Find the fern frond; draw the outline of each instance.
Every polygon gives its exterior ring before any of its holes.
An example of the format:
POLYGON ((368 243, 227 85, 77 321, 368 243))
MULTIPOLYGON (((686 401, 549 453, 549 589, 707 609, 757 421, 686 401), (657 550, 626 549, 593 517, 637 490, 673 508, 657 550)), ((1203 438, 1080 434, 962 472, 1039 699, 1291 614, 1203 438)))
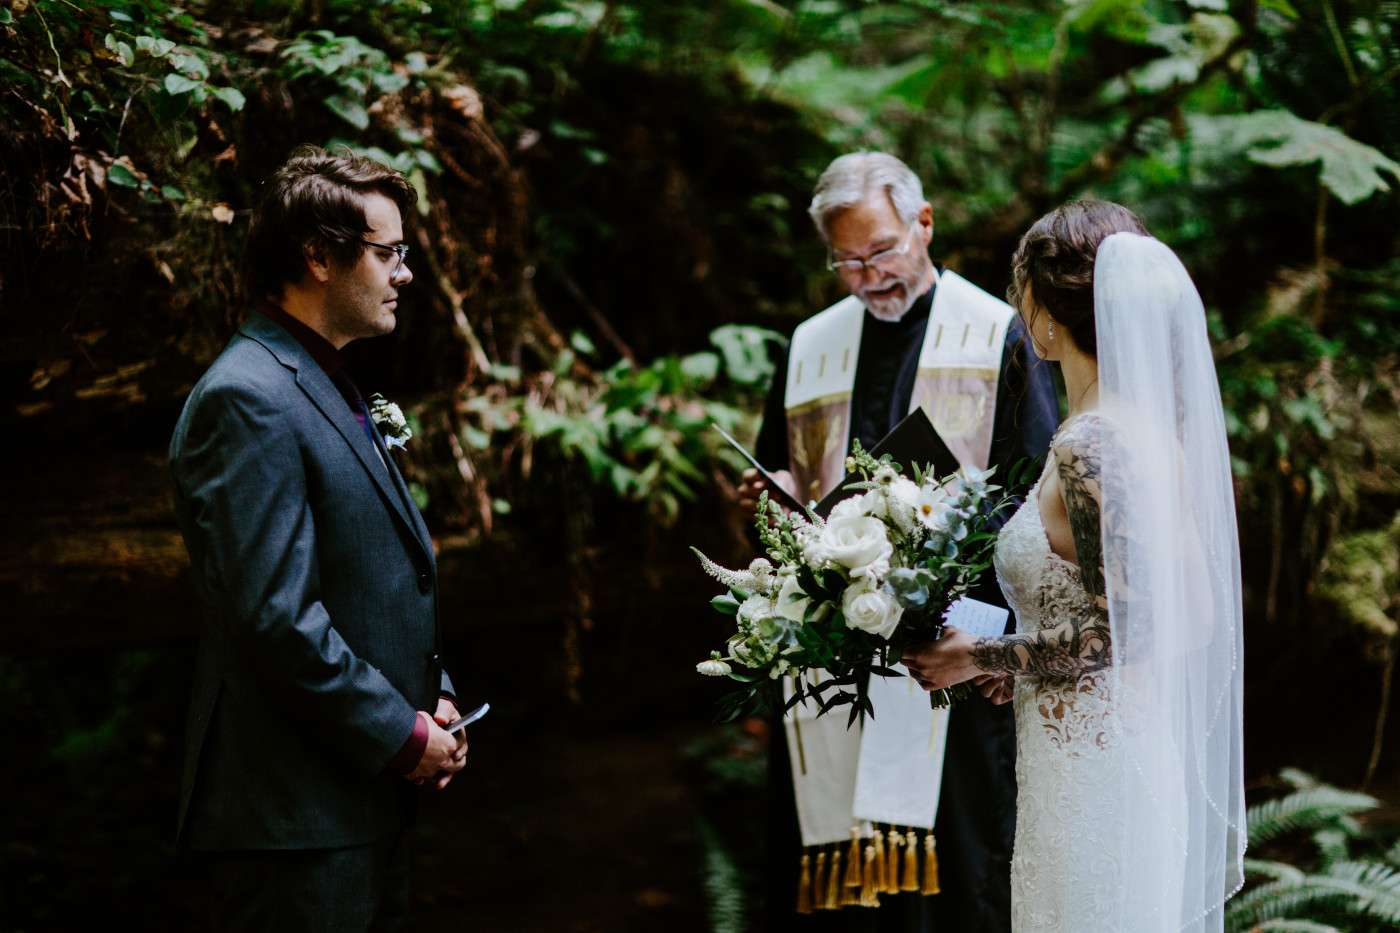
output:
POLYGON ((1252 930, 1258 925, 1271 920, 1300 919, 1323 915, 1345 915, 1355 899, 1351 890, 1341 890, 1342 883, 1326 879, 1309 878, 1305 883, 1278 882, 1262 885, 1236 897, 1226 907, 1226 929, 1234 931, 1252 930))
POLYGON ((1328 786, 1312 775, 1301 769, 1292 766, 1282 768, 1279 773, 1279 779, 1290 785, 1296 790, 1306 790, 1324 786, 1328 786))
POLYGON ((1354 831, 1350 827, 1342 828, 1333 826, 1320 829, 1313 833, 1312 838, 1319 851, 1325 865, 1346 861, 1350 859, 1350 841, 1360 833, 1359 825, 1354 831))
POLYGON ((1295 792, 1283 798, 1271 801, 1249 808, 1247 815, 1249 845, 1255 846, 1296 829, 1316 829, 1351 814, 1375 808, 1380 802, 1368 795, 1319 784, 1295 792))
POLYGON ((1339 863, 1329 866, 1325 872, 1325 876, 1355 887, 1358 901, 1354 909, 1347 910, 1351 914, 1379 919, 1393 926, 1400 925, 1400 870, 1382 862, 1359 861, 1339 863))
POLYGON ((1383 863, 1351 862, 1335 866, 1325 874, 1306 875, 1302 881, 1278 881, 1256 887, 1233 899, 1227 907, 1228 926, 1232 929, 1248 929, 1269 920, 1301 919, 1299 915, 1340 915, 1379 921, 1390 926, 1400 925, 1400 872, 1383 863))
POLYGON ((1340 928, 1314 921, 1301 919, 1278 919, 1263 922, 1251 928, 1250 933, 1346 933, 1340 928))
POLYGON ((1287 863, 1249 858, 1244 858, 1243 863, 1244 870, 1247 877, 1266 877, 1274 881, 1289 882, 1293 884, 1299 884, 1306 878, 1306 874, 1300 869, 1287 863))

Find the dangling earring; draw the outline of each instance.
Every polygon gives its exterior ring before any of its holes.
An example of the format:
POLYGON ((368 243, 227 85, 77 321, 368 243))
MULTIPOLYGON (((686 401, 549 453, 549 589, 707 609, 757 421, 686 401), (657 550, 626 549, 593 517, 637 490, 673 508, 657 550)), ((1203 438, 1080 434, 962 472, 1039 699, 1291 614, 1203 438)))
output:
POLYGON ((1054 335, 1053 328, 1053 319, 1050 319, 1048 326, 1048 338, 1053 340, 1054 335))

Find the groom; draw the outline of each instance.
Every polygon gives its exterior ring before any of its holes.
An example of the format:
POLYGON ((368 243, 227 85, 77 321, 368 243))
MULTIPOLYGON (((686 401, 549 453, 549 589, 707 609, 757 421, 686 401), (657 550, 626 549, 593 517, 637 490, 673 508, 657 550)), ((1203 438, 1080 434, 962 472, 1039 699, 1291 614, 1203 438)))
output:
POLYGON ((413 784, 445 786, 463 765, 467 744, 440 728, 457 715, 450 681, 441 669, 434 552, 426 528, 340 355, 348 342, 393 331, 398 290, 410 280, 401 217, 416 197, 403 175, 369 159, 305 147, 266 180, 249 231, 248 260, 258 306, 190 394, 170 446, 176 510, 204 613, 191 706, 177 839, 200 857, 216 930, 376 932, 397 929, 405 915, 408 866, 403 833, 414 812, 413 784))
MULTIPOLYGON (((803 500, 820 499, 841 480, 852 438, 869 450, 916 406, 924 408, 942 439, 963 465, 994 466, 998 483, 1019 460, 1044 456, 1059 417, 1051 369, 1035 359, 1013 309, 929 260, 934 218, 917 176, 899 159, 880 152, 859 152, 836 158, 819 179, 809 211, 829 250, 828 267, 839 275, 852 295, 800 325, 775 374, 755 455, 803 500)), ((777 823, 770 828, 769 930, 907 931, 911 933, 1002 933, 1009 930, 1009 873, 1015 810, 1015 739, 1011 709, 976 696, 958 705, 950 715, 935 827, 942 893, 926 897, 914 891, 881 898, 881 907, 795 915, 799 834, 788 746, 777 732, 770 761, 770 812, 777 823)), ((972 596, 1006 607, 992 574, 987 572, 972 596)), ((764 487, 755 470, 747 472, 739 496, 751 504, 764 487)), ((915 798, 928 788, 909 788, 915 798)))

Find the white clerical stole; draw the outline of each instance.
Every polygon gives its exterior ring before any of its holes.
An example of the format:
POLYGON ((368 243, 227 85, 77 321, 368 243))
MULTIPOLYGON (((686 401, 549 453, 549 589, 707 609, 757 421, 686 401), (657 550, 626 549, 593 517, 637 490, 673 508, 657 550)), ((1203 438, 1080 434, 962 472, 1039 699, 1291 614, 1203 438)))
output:
MULTIPOLYGON (((910 680, 872 677, 869 691, 876 715, 862 726, 846 727, 847 715, 841 711, 817 718, 814 704, 798 704, 784 718, 804 851, 798 910, 874 904, 879 894, 914 890, 937 894, 937 860, 931 832, 937 814, 949 711, 930 709, 928 695, 910 680)), ((948 270, 940 273, 920 354, 910 409, 921 407, 961 465, 988 468, 1003 347, 1014 309, 948 270)), ((799 499, 819 500, 843 478, 850 441, 852 396, 865 313, 864 305, 853 295, 810 318, 796 329, 790 346, 785 400, 790 456, 799 499)))

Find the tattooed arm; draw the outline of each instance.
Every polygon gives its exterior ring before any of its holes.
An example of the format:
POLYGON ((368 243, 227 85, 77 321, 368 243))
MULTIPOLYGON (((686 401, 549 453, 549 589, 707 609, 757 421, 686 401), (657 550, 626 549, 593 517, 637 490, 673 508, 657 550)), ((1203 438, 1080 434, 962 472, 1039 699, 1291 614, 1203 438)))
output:
MULTIPOLYGON (((1112 663, 1111 643, 1101 527, 1121 544, 1127 534, 1114 519, 1114 507, 1124 492, 1116 487, 1105 496, 1103 468, 1103 433, 1110 429, 1102 419, 1092 414, 1075 419, 1062 432, 1051 451, 1068 518, 1082 585, 1092 600, 1092 605, 1050 629, 981 639, 954 630, 922 652, 913 652, 905 663, 925 688, 936 689, 974 678, 983 679, 990 675, 1070 677, 1102 670, 1112 663)), ((1125 580, 1115 587, 1115 595, 1127 591, 1125 580)))
POLYGON ((1050 629, 993 638, 976 639, 971 650, 972 663, 983 673, 1062 677, 1098 671, 1111 664, 1112 654, 1104 570, 1104 551, 1101 533, 1103 509, 1103 421, 1093 415, 1074 420, 1057 440, 1051 452, 1068 518, 1082 585, 1092 599, 1094 605, 1050 629))

